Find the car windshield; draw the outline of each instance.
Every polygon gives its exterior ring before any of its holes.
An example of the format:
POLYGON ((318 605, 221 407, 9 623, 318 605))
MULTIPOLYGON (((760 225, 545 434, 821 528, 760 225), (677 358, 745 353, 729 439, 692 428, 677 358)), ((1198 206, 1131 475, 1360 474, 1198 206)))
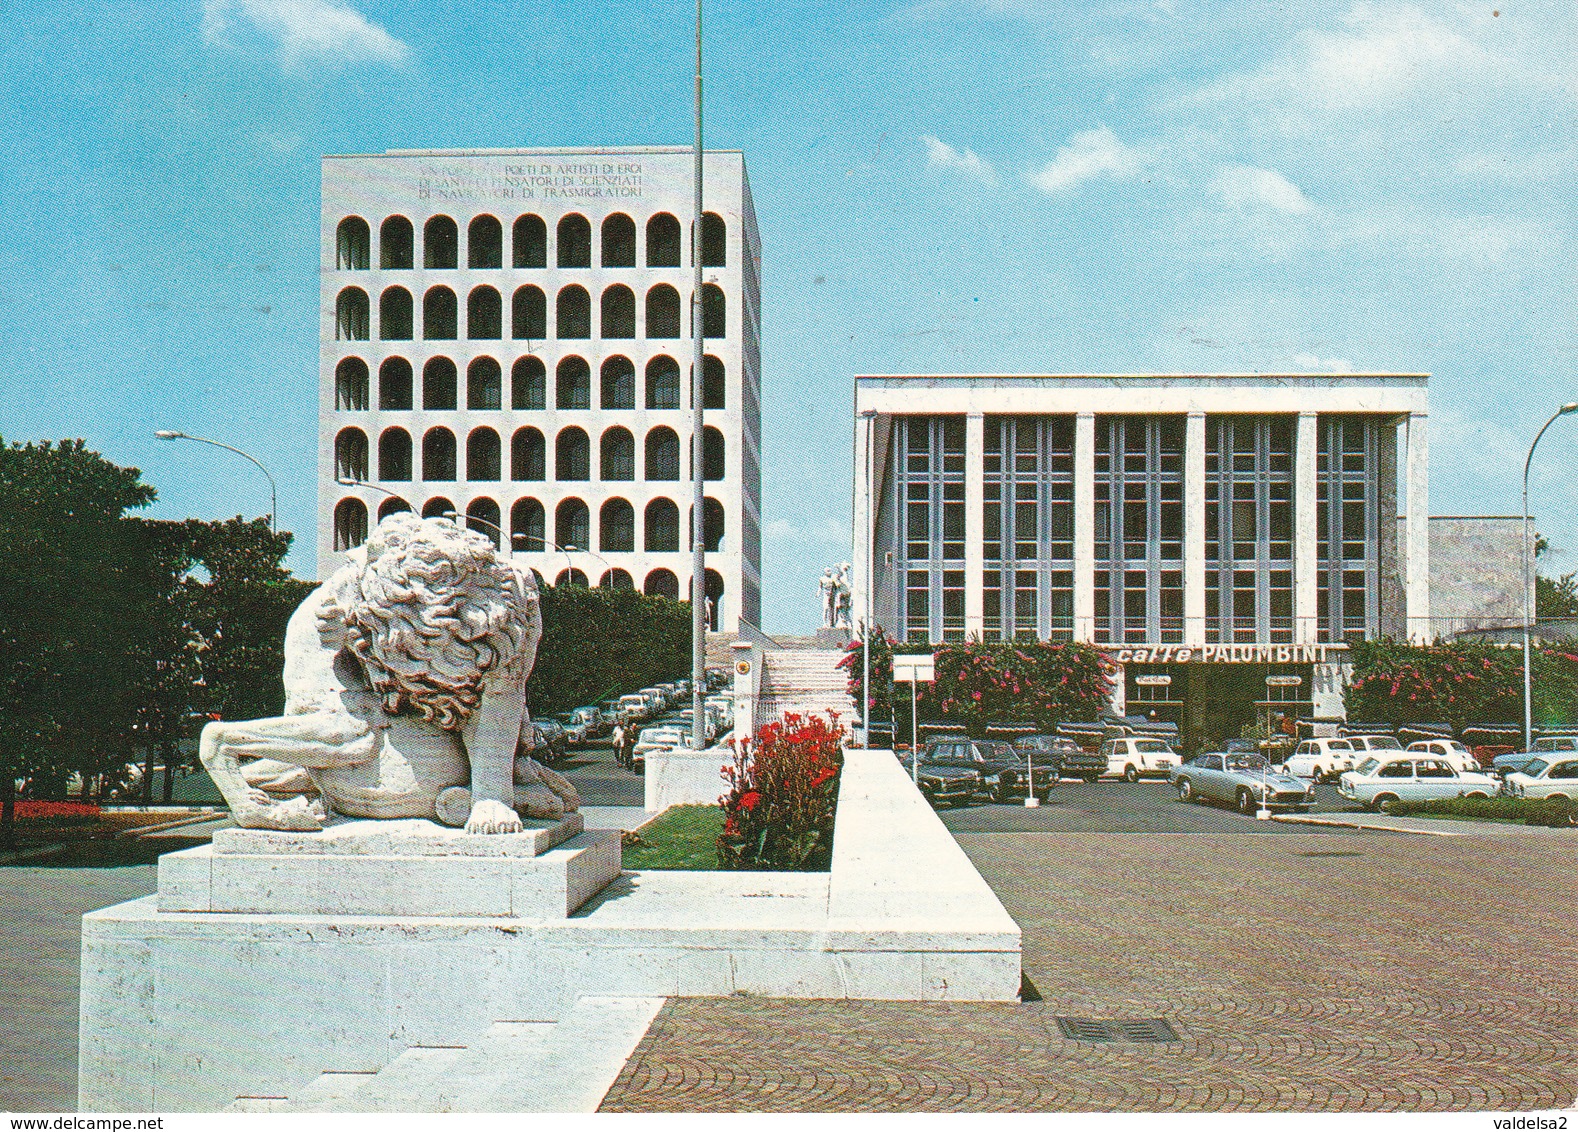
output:
POLYGON ((1390 736, 1368 736, 1353 740, 1354 745, 1362 742, 1364 748, 1372 750, 1402 750, 1401 744, 1394 738, 1390 736))
POLYGON ((1152 752, 1171 753, 1171 749, 1165 742, 1154 739, 1142 739, 1134 741, 1134 750, 1141 752, 1152 752))
POLYGON ((1266 765, 1264 758, 1257 754, 1252 754, 1245 752, 1232 752, 1228 758, 1228 769, 1258 772, 1266 765))
POLYGON ((1012 748, 1007 743, 999 742, 986 742, 978 744, 979 749, 987 758, 1003 760, 1012 760, 1017 757, 1012 748))
POLYGON ((1370 758, 1363 761, 1357 768, 1358 773, 1364 775, 1369 775, 1373 773, 1380 764, 1378 759, 1374 758, 1370 758))
POLYGON ((1344 750, 1349 751, 1353 750, 1352 744, 1346 739, 1332 739, 1327 741, 1329 750, 1344 750))
POLYGON ((1527 763, 1522 772, 1530 777, 1537 777, 1546 769, 1549 764, 1547 761, 1539 758, 1534 758, 1527 763))

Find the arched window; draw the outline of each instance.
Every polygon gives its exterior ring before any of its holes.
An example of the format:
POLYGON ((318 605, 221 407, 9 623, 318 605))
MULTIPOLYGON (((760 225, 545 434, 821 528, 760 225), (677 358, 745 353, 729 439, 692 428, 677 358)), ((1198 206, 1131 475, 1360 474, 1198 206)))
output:
POLYGON ((648 552, 674 552, 679 550, 679 513, 677 505, 671 500, 659 497, 649 503, 645 511, 644 538, 644 549, 648 552))
POLYGON ((413 407, 413 373, 410 363, 402 358, 388 358, 381 364, 379 374, 379 409, 396 411, 409 410, 413 407))
POLYGON ((704 359, 703 372, 703 408, 708 409, 717 409, 721 410, 726 408, 726 374, 724 364, 720 359, 712 355, 706 355, 704 359))
POLYGON ((674 600, 678 599, 679 586, 677 577, 672 571, 665 569, 652 570, 647 576, 644 585, 644 593, 650 596, 658 596, 674 600))
POLYGON ((423 436, 422 469, 423 480, 429 482, 446 482, 456 480, 456 438, 448 428, 436 427, 427 431, 423 436))
POLYGON ((590 368, 585 359, 572 355, 561 360, 556 370, 556 409, 590 409, 590 368))
POLYGON ((428 361, 424 367, 422 406, 424 410, 454 410, 457 406, 457 394, 458 374, 454 363, 449 358, 437 357, 428 361))
POLYGON ((606 481, 631 481, 635 479, 634 454, 634 441, 632 433, 622 426, 614 426, 603 432, 600 442, 600 479, 606 481))
POLYGON ((527 214, 518 217, 513 226, 513 248, 512 263, 514 268, 545 268, 547 263, 546 252, 547 244, 546 225, 540 216, 527 214))
POLYGON ((511 405, 513 410, 543 410, 546 406, 545 390, 546 380, 545 367, 541 359, 528 355, 517 360, 512 369, 512 382, 511 405))
POLYGON ((429 289, 424 296, 424 314, 423 337, 429 340, 451 340, 458 337, 458 302, 455 294, 449 287, 437 286, 429 289))
POLYGON ((411 512, 412 508, 409 502, 402 498, 396 497, 385 497, 378 507, 377 516, 380 521, 389 515, 399 512, 411 512))
POLYGON ((721 267, 726 266, 726 224, 718 214, 709 212, 704 214, 702 222, 702 265, 721 267))
POLYGON ((493 286, 484 286, 473 287, 468 296, 467 319, 467 334, 470 339, 502 339, 502 300, 499 292, 493 286))
POLYGON ((556 437, 556 449, 555 472, 557 481, 584 481, 590 479, 589 441, 587 434, 582 428, 572 426, 561 430, 556 437))
POLYGON ((337 434, 335 443, 336 463, 336 479, 363 481, 368 480, 368 441, 365 433, 360 428, 345 428, 337 434))
POLYGON ((513 434, 512 442, 511 479, 515 481, 541 481, 545 479, 545 441, 543 433, 536 428, 527 426, 519 429, 513 434))
POLYGON ((435 216, 428 220, 424 227, 424 267, 430 269, 453 269, 458 267, 458 229, 454 220, 446 216, 435 216))
POLYGON ((720 552, 725 530, 725 514, 722 504, 716 499, 709 496, 704 500, 704 526, 703 537, 705 550, 710 553, 720 552))
POLYGON ((681 267, 681 228, 678 220, 670 213, 658 213, 647 222, 647 245, 646 264, 650 267, 681 267))
POLYGON ((560 547, 584 549, 588 548, 590 540, 590 525, 589 510, 586 503, 576 497, 562 500, 556 509, 555 528, 555 540, 560 547))
POLYGON ((726 300, 723 290, 715 284, 708 283, 703 286, 702 298, 703 334, 704 338, 725 338, 727 333, 726 300))
POLYGON ((364 270, 370 268, 370 229, 368 223, 360 217, 348 217, 340 222, 337 228, 337 270, 364 270))
POLYGON ((681 408, 680 371, 677 361, 665 355, 658 355, 649 361, 646 371, 646 408, 651 409, 677 409, 681 408))
POLYGON ((725 440, 721 430, 709 425, 704 428, 703 437, 703 479, 710 481, 721 480, 725 478, 726 461, 725 440))
POLYGON ((583 268, 591 266, 591 226, 586 218, 578 214, 572 214, 561 218, 557 230, 557 265, 561 268, 583 268))
POLYGON ((569 586, 588 587, 588 577, 581 569, 572 567, 566 570, 561 570, 555 579, 554 587, 569 586))
POLYGON ((524 285, 515 290, 512 302, 512 338, 523 341, 541 341, 547 338, 547 319, 545 294, 540 288, 533 285, 524 285))
POLYGON ((360 411, 367 410, 369 406, 369 371, 365 362, 357 358, 345 358, 336 367, 335 398, 337 410, 360 411))
POLYGON ((603 267, 636 267, 636 229, 633 220, 625 214, 615 212, 603 221, 601 235, 601 263, 603 267))
POLYGON ((704 575, 704 589, 708 604, 707 617, 708 629, 714 632, 718 631, 725 588, 723 576, 715 570, 707 568, 704 575))
POLYGON ((422 509, 423 518, 447 517, 456 510, 453 502, 446 498, 440 496, 427 499, 422 509))
POLYGON ((380 229, 380 266, 384 269, 398 270, 411 269, 414 265, 414 231, 410 220, 402 216, 391 216, 384 221, 380 229))
POLYGON ((489 214, 472 219, 468 229, 468 267, 475 269, 502 268, 502 226, 499 220, 489 214))
POLYGON ((501 442, 498 434, 493 428, 479 427, 469 432, 467 440, 466 479, 473 482, 495 482, 501 480, 501 442))
POLYGON ((530 497, 517 500, 511 510, 511 526, 512 544, 528 553, 542 553, 546 548, 544 544, 545 530, 545 512, 542 503, 530 497))
POLYGON ((600 529, 599 551, 606 552, 634 552, 634 510, 629 502, 621 498, 613 498, 604 503, 600 511, 600 529))
POLYGON ((645 441, 645 479, 652 481, 675 481, 680 478, 679 439, 674 430, 664 425, 650 430, 645 441))
POLYGON ((674 287, 660 283, 649 290, 646 297, 646 337, 650 339, 677 338, 681 335, 680 300, 678 291, 674 287))
POLYGON ((364 341, 370 339, 370 305, 367 293, 359 288, 347 287, 338 294, 336 305, 336 338, 340 340, 364 341))
POLYGON ((469 364, 467 378, 467 408, 471 410, 498 410, 502 408, 502 370, 497 361, 488 357, 479 357, 469 364))
POLYGON ((467 528, 483 535, 497 547, 501 546, 500 511, 499 504, 490 498, 482 497, 473 500, 467 507, 467 528))
POLYGON ((615 355, 605 360, 601 368, 601 392, 600 407, 605 410, 616 409, 633 409, 635 405, 635 368, 629 359, 619 355, 615 355))
POLYGON ((601 298, 601 338, 635 338, 635 298, 631 289, 621 284, 617 284, 604 289, 601 298))
POLYGON ((388 428, 381 433, 379 441, 379 461, 378 476, 381 481, 403 482, 412 480, 412 463, 413 447, 410 435, 403 428, 388 428))
POLYGON ((598 584, 600 588, 630 590, 635 589, 631 574, 624 569, 614 568, 603 573, 599 580, 598 584))
POLYGON ((561 339, 576 339, 589 338, 591 334, 590 300, 587 290, 577 284, 561 288, 557 297, 555 335, 561 339))
POLYGON ((411 294, 405 287, 393 286, 384 289, 380 295, 379 336, 381 340, 412 340, 414 328, 414 306, 411 294))
POLYGON ((366 506, 360 499, 348 498, 341 500, 336 506, 334 514, 334 550, 339 551, 347 551, 366 542, 368 530, 368 514, 366 506))

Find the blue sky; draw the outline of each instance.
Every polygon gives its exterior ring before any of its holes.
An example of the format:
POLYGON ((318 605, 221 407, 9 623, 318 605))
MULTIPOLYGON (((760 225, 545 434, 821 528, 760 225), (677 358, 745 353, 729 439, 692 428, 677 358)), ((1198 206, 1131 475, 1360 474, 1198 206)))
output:
MULTIPOLYGON (((745 152, 764 243, 764 624, 771 632, 809 627, 818 615, 817 566, 848 556, 851 376, 858 372, 1214 372, 1380 370, 1432 372, 1432 513, 1517 513, 1522 455, 1554 406, 1578 396, 1574 321, 1575 17, 1571 5, 1355 2, 1252 5, 1166 0, 1071 5, 1045 0, 708 4, 707 142, 745 152)), ((501 5, 348 0, 9 0, 0 39, 5 164, 0 179, 0 329, 11 350, 0 392, 0 433, 8 441, 76 436, 159 487, 155 517, 262 515, 267 486, 252 465, 213 448, 152 440, 159 427, 219 438, 256 454, 280 480, 280 525, 303 533, 291 565, 313 576, 319 156, 415 147, 689 143, 693 7, 659 0, 501 5)), ((1541 444, 1531 505, 1559 551, 1548 570, 1578 570, 1578 424, 1562 421, 1541 444)))

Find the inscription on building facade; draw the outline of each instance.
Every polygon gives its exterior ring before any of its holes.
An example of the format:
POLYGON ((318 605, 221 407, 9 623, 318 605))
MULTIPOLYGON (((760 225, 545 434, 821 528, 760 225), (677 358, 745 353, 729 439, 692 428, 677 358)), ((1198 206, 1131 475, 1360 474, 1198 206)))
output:
POLYGON ((640 161, 543 160, 505 163, 497 170, 479 174, 472 166, 461 164, 423 163, 414 182, 417 199, 442 203, 471 203, 537 200, 601 200, 642 198, 646 187, 646 174, 640 161))
POLYGON ((1329 651, 1339 656, 1346 652, 1345 646, 1322 644, 1283 645, 1278 644, 1222 644, 1198 646, 1149 645, 1116 650, 1111 656, 1118 663, 1326 663, 1329 651))

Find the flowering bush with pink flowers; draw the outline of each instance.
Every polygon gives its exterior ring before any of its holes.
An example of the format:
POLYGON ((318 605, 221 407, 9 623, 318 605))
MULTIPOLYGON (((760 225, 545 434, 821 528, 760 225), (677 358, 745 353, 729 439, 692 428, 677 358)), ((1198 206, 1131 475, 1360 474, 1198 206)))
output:
POLYGON ((719 801, 725 815, 724 831, 717 840, 718 864, 722 869, 825 870, 830 866, 834 819, 843 754, 843 733, 834 715, 831 719, 788 713, 781 723, 768 723, 752 741, 739 743, 733 763, 722 770, 730 789, 719 801))
MULTIPOLYGON (((1348 718, 1394 722, 1447 722, 1457 731, 1472 724, 1512 722, 1522 719, 1522 649, 1483 641, 1462 641, 1424 646, 1385 640, 1352 643, 1353 676, 1344 696, 1348 718)), ((1565 646, 1538 650, 1533 655, 1533 715, 1536 726, 1569 725, 1578 720, 1578 653, 1565 646)))

